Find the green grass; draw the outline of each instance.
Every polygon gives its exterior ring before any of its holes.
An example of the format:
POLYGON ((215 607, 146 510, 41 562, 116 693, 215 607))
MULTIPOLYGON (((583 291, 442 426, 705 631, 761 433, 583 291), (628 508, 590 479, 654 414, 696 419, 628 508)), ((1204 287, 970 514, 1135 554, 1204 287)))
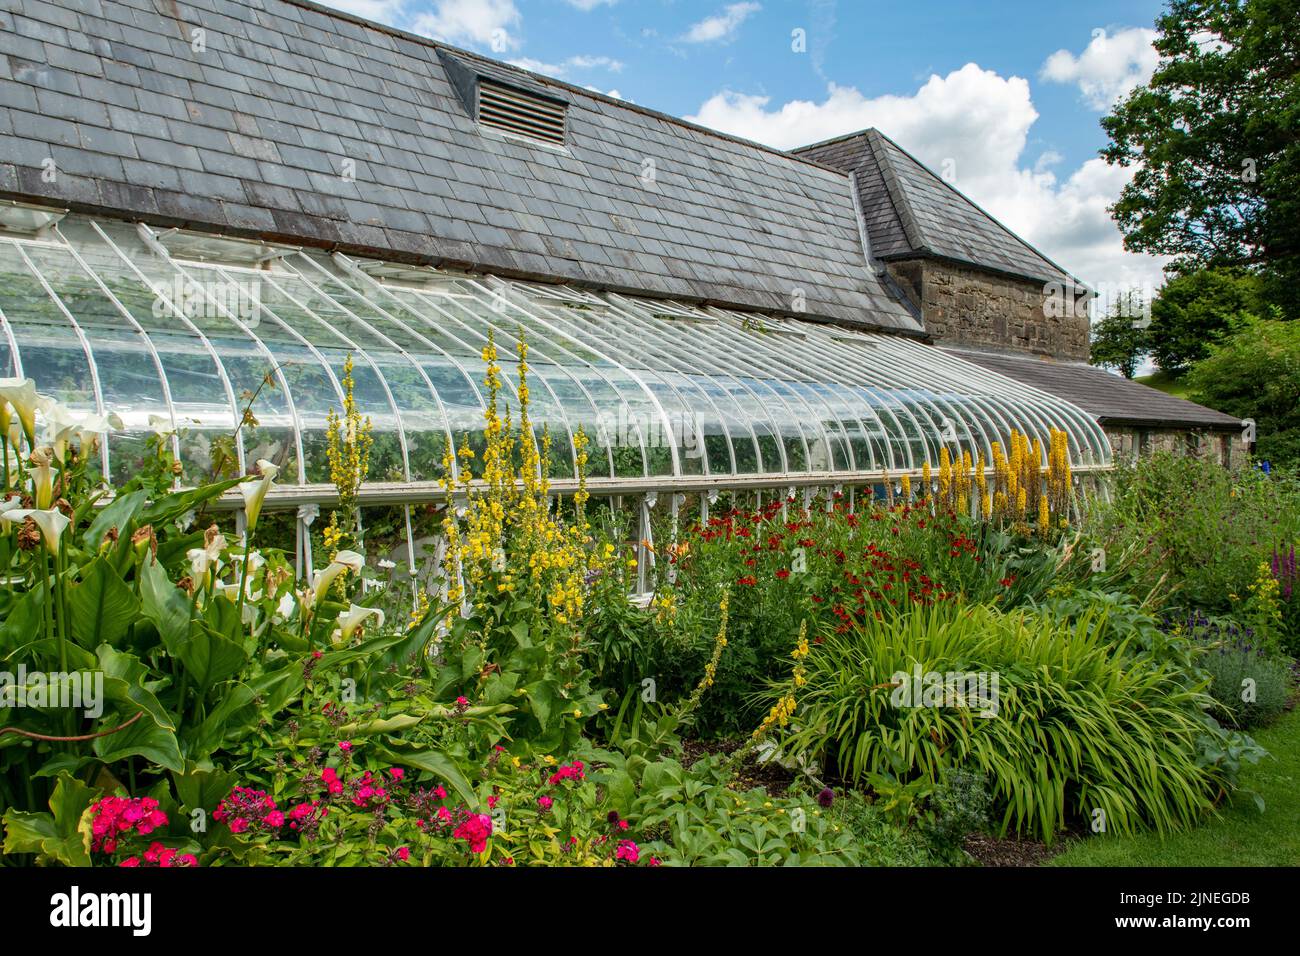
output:
POLYGON ((1139 383, 1159 390, 1176 397, 1190 399, 1190 391, 1186 385, 1183 377, 1174 378, 1161 370, 1145 376, 1136 376, 1133 380, 1139 383))
POLYGON ((1300 707, 1268 726, 1251 735, 1273 755, 1243 769, 1241 785, 1262 795, 1267 807, 1262 815, 1248 796, 1239 796, 1231 805, 1221 808, 1218 815, 1194 830, 1161 838, 1150 833, 1132 837, 1096 837, 1077 842, 1049 863, 1054 866, 1111 866, 1196 867, 1215 866, 1300 866, 1300 707))

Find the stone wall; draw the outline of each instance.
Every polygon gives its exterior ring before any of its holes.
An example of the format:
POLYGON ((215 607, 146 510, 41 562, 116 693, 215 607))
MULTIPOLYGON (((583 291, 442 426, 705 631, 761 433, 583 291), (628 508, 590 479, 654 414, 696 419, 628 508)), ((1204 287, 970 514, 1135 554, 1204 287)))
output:
POLYGON ((935 336, 939 344, 975 346, 1050 356, 1058 359, 1087 361, 1089 354, 1089 323, 1086 313, 1066 316, 1050 315, 1044 307, 1045 282, 1011 277, 950 263, 931 260, 910 260, 887 264, 890 273, 921 311, 926 329, 935 336))
POLYGON ((1178 455, 1192 455, 1209 458, 1229 468, 1237 466, 1246 461, 1246 449, 1239 432, 1200 430, 1142 429, 1126 426, 1104 425, 1104 430, 1109 438, 1116 464, 1127 462, 1163 451, 1178 455))

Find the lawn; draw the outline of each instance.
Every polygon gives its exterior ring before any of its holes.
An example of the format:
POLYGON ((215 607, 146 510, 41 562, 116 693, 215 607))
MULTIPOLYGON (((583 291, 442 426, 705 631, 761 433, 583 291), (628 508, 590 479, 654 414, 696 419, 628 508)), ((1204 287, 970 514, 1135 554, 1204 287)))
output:
POLYGON ((1267 811, 1261 815, 1248 797, 1241 797, 1231 806, 1223 808, 1217 818, 1192 831, 1163 838, 1151 833, 1129 838, 1094 838, 1079 842, 1051 861, 1051 865, 1066 866, 1291 866, 1300 865, 1300 832, 1295 825, 1300 816, 1300 708, 1283 715, 1275 723, 1254 733, 1255 739, 1273 755, 1243 771, 1242 786, 1262 795, 1267 811))
POLYGON ((1157 371, 1152 374, 1134 377, 1134 381, 1152 388, 1157 389, 1173 396, 1191 400, 1191 395, 1184 378, 1171 376, 1162 371, 1157 371))

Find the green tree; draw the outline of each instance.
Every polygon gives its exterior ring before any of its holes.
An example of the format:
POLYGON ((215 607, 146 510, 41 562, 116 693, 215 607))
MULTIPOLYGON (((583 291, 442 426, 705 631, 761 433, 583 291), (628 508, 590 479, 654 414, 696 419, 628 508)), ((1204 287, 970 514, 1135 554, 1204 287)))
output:
POLYGON ((1193 368, 1187 379, 1195 400, 1226 413, 1256 422, 1257 455, 1279 465, 1300 465, 1300 323, 1250 319, 1211 349, 1211 354, 1193 368))
POLYGON ((1148 332, 1140 298, 1134 293, 1130 293, 1112 307, 1106 316, 1091 326, 1090 364, 1116 369, 1126 378, 1132 379, 1137 368, 1150 349, 1148 332))
POLYGON ((1300 314, 1300 136, 1300 0, 1172 0, 1168 12, 1158 19, 1156 47, 1162 61, 1148 83, 1137 88, 1101 122, 1112 140, 1101 154, 1107 162, 1133 168, 1135 174, 1111 210, 1130 250, 1170 256, 1182 272, 1216 265, 1259 269, 1267 277, 1270 296, 1290 319, 1300 314))
POLYGON ((1269 310, 1262 300, 1261 279, 1242 270, 1222 269, 1204 269, 1173 277, 1161 288, 1152 303, 1148 342, 1153 359, 1162 370, 1172 375, 1179 375, 1209 354, 1211 346, 1249 317, 1268 317, 1269 310))

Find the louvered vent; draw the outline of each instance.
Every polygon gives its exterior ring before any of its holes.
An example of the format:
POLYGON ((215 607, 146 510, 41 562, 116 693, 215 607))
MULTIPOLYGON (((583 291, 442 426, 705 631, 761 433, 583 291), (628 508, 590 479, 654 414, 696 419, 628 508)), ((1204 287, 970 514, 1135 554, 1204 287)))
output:
POLYGON ((512 134, 562 146, 565 141, 565 105, 524 91, 515 89, 480 78, 478 85, 478 121, 484 126, 512 134))

